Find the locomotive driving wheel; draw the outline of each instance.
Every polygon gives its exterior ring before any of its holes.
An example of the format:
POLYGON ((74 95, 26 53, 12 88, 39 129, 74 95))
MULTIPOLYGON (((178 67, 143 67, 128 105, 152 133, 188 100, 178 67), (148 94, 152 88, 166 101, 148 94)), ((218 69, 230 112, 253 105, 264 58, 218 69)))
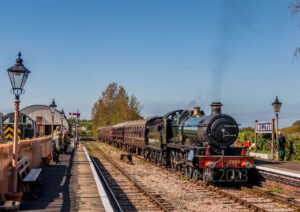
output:
POLYGON ((175 153, 172 151, 170 154, 170 163, 171 169, 172 171, 176 171, 176 165, 174 161, 175 161, 175 153))
POLYGON ((208 184, 212 182, 213 180, 213 170, 211 169, 205 169, 203 172, 203 182, 206 184, 208 184))
POLYGON ((196 169, 194 170, 193 171, 192 177, 195 181, 196 180, 200 179, 200 172, 196 169))
POLYGON ((193 177, 193 168, 188 166, 184 168, 185 170, 185 174, 184 172, 185 177, 189 178, 187 179, 192 179, 193 177))

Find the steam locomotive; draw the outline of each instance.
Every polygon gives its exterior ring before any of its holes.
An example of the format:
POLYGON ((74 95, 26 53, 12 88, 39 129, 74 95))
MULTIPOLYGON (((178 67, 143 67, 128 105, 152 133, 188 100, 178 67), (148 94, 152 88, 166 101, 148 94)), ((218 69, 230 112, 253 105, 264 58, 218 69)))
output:
POLYGON ((118 124, 113 126, 102 127, 98 129, 98 136, 99 140, 141 155, 146 159, 180 172, 189 178, 198 179, 202 179, 204 183, 221 182, 241 182, 248 181, 248 173, 254 166, 254 161, 253 157, 246 156, 245 148, 232 146, 237 138, 239 131, 238 125, 232 117, 221 112, 222 106, 221 102, 213 102, 211 105, 211 115, 206 115, 196 106, 193 111, 181 110, 172 111, 161 117, 155 117, 145 120, 132 121, 118 124))

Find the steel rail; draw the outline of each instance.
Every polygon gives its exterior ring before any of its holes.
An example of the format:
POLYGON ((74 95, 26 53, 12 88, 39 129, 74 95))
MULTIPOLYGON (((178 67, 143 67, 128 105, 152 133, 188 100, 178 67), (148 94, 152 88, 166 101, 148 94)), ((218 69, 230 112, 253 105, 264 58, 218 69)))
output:
POLYGON ((235 202, 239 204, 255 211, 264 212, 269 211, 256 205, 255 204, 242 199, 242 197, 237 197, 236 195, 225 192, 221 190, 217 187, 216 186, 208 185, 202 182, 198 181, 194 181, 195 184, 202 187, 202 188, 209 189, 207 190, 212 191, 235 202))
POLYGON ((256 194, 259 195, 269 198, 276 202, 287 205, 291 208, 295 209, 296 211, 300 211, 300 205, 295 203, 295 202, 294 198, 290 198, 284 199, 275 195, 268 191, 266 191, 257 186, 255 186, 251 188, 243 186, 242 189, 243 190, 247 192, 251 192, 256 194))
POLYGON ((96 145, 97 151, 101 153, 103 157, 111 163, 116 168, 139 189, 142 191, 163 210, 167 212, 170 212, 170 209, 169 209, 149 191, 135 179, 127 173, 126 172, 126 171, 110 158, 98 147, 96 145))
POLYGON ((101 180, 102 180, 103 183, 104 181, 105 187, 106 187, 108 191, 110 196, 112 197, 115 204, 117 208, 120 212, 124 212, 124 211, 120 205, 120 204, 110 187, 103 174, 99 167, 92 156, 91 155, 85 143, 84 145, 92 162, 98 173, 98 177, 100 175, 101 180))

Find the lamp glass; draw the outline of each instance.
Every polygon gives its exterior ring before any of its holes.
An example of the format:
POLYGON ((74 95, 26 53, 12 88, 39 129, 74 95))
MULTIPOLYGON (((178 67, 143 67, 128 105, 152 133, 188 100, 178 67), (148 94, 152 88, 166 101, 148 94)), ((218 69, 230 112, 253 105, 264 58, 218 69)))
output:
POLYGON ((55 113, 55 108, 54 107, 50 107, 51 113, 53 116, 55 113))
POLYGON ((274 105, 273 103, 273 108, 275 113, 279 113, 279 112, 281 108, 281 103, 275 103, 274 105))
POLYGON ((61 118, 63 121, 64 118, 64 114, 65 116, 64 110, 62 108, 61 114, 61 118))
POLYGON ((55 112, 57 105, 55 104, 55 100, 53 99, 51 104, 49 105, 51 112, 52 116, 53 114, 54 116, 55 112))
POLYGON ((10 80, 12 87, 13 90, 23 90, 24 87, 28 76, 30 74, 26 72, 13 71, 11 70, 8 72, 10 80))
POLYGON ((279 113, 282 103, 279 101, 277 95, 275 99, 275 100, 272 104, 273 108, 275 113, 279 113))
POLYGON ((25 68, 22 62, 24 61, 21 58, 21 54, 19 51, 18 57, 16 61, 16 64, 8 69, 8 73, 12 87, 13 92, 18 96, 24 92, 24 90, 23 90, 28 76, 30 72, 26 67, 25 68))

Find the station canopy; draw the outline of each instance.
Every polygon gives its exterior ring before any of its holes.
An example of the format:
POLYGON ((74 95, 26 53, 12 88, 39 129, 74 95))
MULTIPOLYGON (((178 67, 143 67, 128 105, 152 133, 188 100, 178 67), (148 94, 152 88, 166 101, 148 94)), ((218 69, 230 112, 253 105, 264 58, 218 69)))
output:
MULTIPOLYGON (((20 112, 26 114, 34 120, 35 120, 37 125, 50 126, 51 126, 52 122, 52 118, 51 111, 50 107, 46 105, 32 105, 22 109, 20 112)), ((61 114, 59 110, 57 110, 55 111, 54 120, 54 126, 60 126, 61 124, 61 114)), ((70 126, 66 116, 64 116, 63 121, 63 128, 69 131, 70 130, 70 126)))

